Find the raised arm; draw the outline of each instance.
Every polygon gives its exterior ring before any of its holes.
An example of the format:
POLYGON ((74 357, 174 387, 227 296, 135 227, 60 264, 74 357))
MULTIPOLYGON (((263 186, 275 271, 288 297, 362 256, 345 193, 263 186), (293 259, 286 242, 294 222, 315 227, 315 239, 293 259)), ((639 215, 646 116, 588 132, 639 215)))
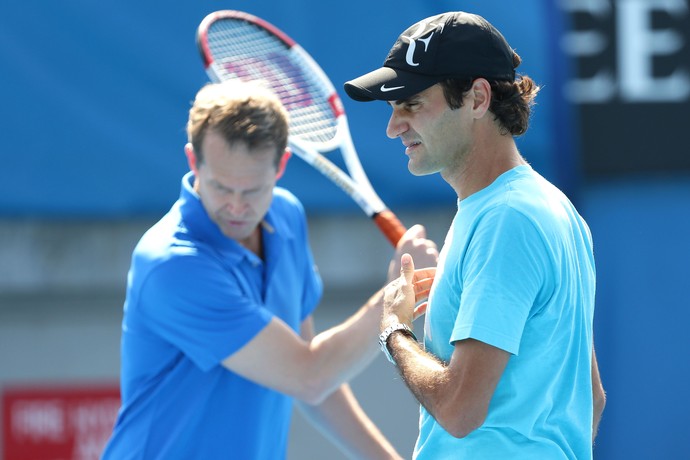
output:
MULTIPOLYGON (((279 319, 275 318, 240 350, 223 360, 223 366, 255 382, 295 397, 310 404, 318 404, 343 383, 350 380, 372 361, 377 351, 377 337, 382 314, 383 294, 382 289, 376 293, 352 316, 344 322, 317 335, 312 340, 306 340, 298 335, 279 319)), ((423 227, 416 225, 405 233, 392 258, 399 260, 402 252, 412 252, 424 266, 435 266, 438 254, 434 243, 426 239, 423 227)), ((421 293, 419 300, 427 294, 421 293)))
POLYGON ((376 351, 376 343, 375 338, 381 313, 382 301, 380 290, 356 313, 344 322, 318 335, 309 341, 304 340, 279 319, 274 317, 266 327, 241 349, 224 360, 224 366, 248 379, 299 399, 310 404, 320 404, 331 392, 362 370, 374 358, 376 351))

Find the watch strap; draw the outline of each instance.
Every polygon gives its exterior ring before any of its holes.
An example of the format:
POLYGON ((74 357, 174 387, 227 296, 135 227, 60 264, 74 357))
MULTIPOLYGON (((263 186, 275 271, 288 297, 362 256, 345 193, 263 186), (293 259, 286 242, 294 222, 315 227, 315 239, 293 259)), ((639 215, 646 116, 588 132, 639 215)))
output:
POLYGON ((389 361, 396 364, 391 354, 387 344, 389 338, 392 333, 397 331, 401 331, 405 333, 416 341, 417 341, 416 336, 410 327, 403 323, 396 323, 396 324, 389 326, 383 330, 379 336, 379 343, 383 352, 389 361))

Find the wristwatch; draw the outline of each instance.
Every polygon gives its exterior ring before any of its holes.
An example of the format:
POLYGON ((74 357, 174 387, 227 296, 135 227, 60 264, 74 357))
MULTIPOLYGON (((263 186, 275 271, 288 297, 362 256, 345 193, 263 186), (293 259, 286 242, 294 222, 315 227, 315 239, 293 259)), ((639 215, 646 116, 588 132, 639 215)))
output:
POLYGON ((401 323, 397 323, 384 329, 379 336, 379 342, 381 349, 387 358, 391 363, 396 364, 394 360, 391 355, 387 345, 388 340, 391 334, 396 331, 401 331, 411 337, 416 341, 418 341, 414 333, 410 327, 405 324, 401 323))

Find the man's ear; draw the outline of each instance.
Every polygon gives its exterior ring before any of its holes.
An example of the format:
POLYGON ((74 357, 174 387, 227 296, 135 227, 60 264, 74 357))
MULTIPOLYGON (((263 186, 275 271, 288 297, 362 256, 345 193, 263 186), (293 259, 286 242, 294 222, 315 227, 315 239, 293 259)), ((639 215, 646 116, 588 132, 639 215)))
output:
POLYGON ((286 148, 286 149, 281 158, 279 161, 278 168, 276 175, 276 180, 280 179, 283 175, 285 171, 287 164, 288 161, 292 155, 292 154, 289 148, 286 148))
POLYGON ((471 90, 473 97, 473 110, 476 114, 476 118, 481 118, 490 108, 492 92, 490 84, 485 78, 478 78, 474 80, 471 90))
POLYGON ((197 171, 198 168, 196 155, 194 151, 193 145, 191 143, 187 143, 184 148, 185 154, 187 158, 188 165, 190 169, 194 174, 196 176, 198 176, 197 171))

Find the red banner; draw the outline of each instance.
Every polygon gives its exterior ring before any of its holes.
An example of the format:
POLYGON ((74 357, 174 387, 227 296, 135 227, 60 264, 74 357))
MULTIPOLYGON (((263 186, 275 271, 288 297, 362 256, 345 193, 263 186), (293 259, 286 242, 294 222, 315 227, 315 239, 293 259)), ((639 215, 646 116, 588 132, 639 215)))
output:
POLYGON ((120 402, 118 385, 63 386, 54 386, 5 388, 2 393, 3 430, 3 460, 97 460, 101 453, 112 431, 120 402))

